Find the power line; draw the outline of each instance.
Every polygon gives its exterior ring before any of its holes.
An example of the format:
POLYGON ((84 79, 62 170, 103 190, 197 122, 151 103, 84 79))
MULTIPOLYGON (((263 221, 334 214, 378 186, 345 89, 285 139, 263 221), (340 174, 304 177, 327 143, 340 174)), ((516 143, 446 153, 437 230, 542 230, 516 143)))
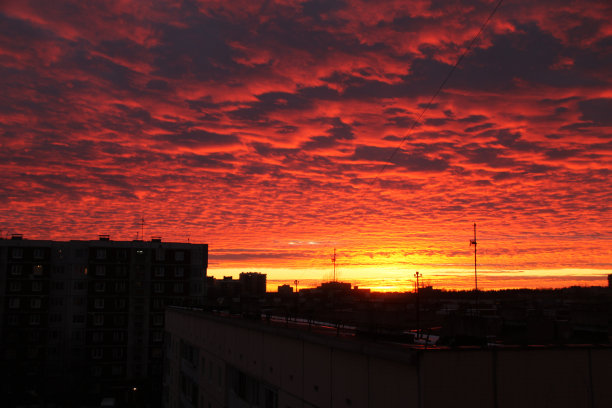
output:
POLYGON ((374 183, 387 168, 391 161, 401 148, 404 143, 425 114, 429 109, 456 69, 464 58, 471 50, 503 2, 503 0, 499 0, 487 18, 471 41, 468 46, 457 60, 444 79, 431 97, 429 101, 409 128, 406 134, 393 152, 392 152, 387 161, 371 182, 370 185, 373 185, 374 183))

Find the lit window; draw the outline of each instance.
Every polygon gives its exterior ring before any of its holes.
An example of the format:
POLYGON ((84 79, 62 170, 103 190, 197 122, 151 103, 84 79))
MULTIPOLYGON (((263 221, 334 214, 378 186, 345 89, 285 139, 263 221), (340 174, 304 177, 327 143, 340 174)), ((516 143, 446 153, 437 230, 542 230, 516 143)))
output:
POLYGON ((32 269, 32 273, 37 276, 39 276, 43 274, 43 266, 39 264, 35 265, 34 265, 32 269))

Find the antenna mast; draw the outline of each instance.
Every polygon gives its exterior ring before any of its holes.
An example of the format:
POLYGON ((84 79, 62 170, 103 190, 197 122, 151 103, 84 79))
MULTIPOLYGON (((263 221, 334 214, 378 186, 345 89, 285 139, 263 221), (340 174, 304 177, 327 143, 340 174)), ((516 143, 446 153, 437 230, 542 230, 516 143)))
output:
POLYGON ((143 242, 144 240, 144 226, 145 222, 144 215, 142 215, 141 220, 141 238, 143 242))
POLYGON ((474 244, 474 267, 475 285, 475 289, 476 293, 478 291, 477 280, 477 250, 476 229, 476 223, 473 224, 474 232, 474 239, 470 240, 470 246, 474 244))
POLYGON ((334 248, 334 252, 333 257, 331 260, 333 264, 333 282, 336 282, 336 248, 334 248))

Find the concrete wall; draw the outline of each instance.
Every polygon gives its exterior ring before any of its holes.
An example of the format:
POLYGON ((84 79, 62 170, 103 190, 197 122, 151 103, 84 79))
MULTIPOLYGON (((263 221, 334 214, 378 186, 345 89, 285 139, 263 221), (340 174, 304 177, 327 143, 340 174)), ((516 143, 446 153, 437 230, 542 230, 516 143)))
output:
MULTIPOLYGON (((169 309, 167 313, 166 327, 174 341, 185 340, 199 347, 201 355, 220 364, 243 372, 277 392, 278 408, 317 407, 404 407, 408 408, 477 407, 507 408, 544 407, 612 407, 612 392, 608 384, 612 374, 612 348, 577 347, 560 349, 540 347, 490 350, 474 349, 418 350, 407 347, 362 342, 354 338, 346 339, 269 326, 262 322, 250 322, 239 319, 217 317, 197 312, 169 309)), ((210 384, 201 381, 201 406, 206 407, 210 400, 214 406, 256 406, 240 403, 227 387, 210 388, 210 384)), ((170 408, 180 391, 170 390, 170 408)))

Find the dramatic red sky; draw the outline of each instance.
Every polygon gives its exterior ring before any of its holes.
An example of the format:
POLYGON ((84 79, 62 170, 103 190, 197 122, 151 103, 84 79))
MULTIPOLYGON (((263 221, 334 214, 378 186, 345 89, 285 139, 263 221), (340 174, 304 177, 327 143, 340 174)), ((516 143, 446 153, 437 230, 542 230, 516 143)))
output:
POLYGON ((144 213, 146 238, 162 236, 164 240, 209 243, 211 274, 218 277, 243 271, 265 271, 271 284, 297 278, 303 287, 330 278, 332 249, 336 246, 340 279, 380 290, 410 290, 416 269, 435 287, 466 288, 473 284, 472 222, 479 223, 479 288, 603 285, 612 269, 612 30, 610 1, 506 0, 420 121, 412 125, 495 6, 496 1, 436 0, 408 1, 224 1, 50 1, 0 1, 0 226, 3 234, 20 233, 31 239, 95 239, 103 233, 116 240, 135 239, 144 213))

